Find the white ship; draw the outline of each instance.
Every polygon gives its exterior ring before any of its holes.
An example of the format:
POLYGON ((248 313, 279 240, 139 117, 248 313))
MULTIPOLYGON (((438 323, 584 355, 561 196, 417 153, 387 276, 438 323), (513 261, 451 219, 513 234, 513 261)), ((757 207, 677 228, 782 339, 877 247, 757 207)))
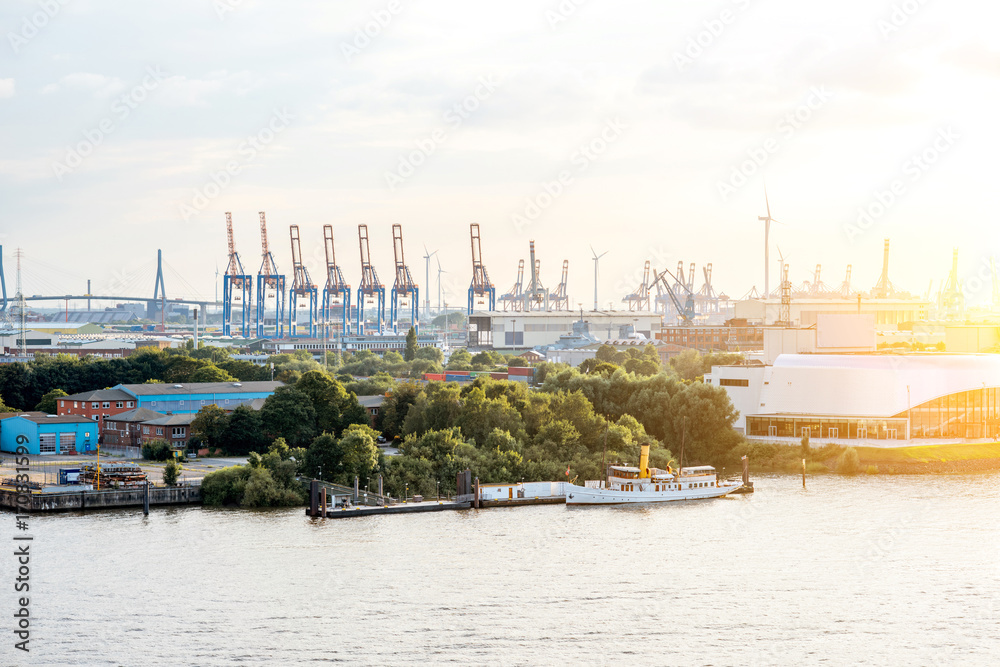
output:
POLYGON ((649 445, 642 445, 638 467, 618 466, 608 466, 607 481, 587 481, 584 486, 566 484, 566 504, 604 504, 649 503, 683 500, 704 499, 724 496, 742 487, 742 481, 720 481, 714 468, 710 466, 684 467, 676 474, 672 471, 648 467, 649 445))

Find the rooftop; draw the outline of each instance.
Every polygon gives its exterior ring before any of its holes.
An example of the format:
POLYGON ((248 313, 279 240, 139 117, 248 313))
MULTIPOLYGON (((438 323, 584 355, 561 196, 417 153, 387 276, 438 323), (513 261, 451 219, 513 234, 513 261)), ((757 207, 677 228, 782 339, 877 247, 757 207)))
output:
POLYGON ((164 416, 163 414, 146 408, 138 408, 110 417, 107 421, 138 422, 143 422, 164 416))
POLYGON ((175 415, 161 416, 157 418, 144 421, 143 424, 162 426, 190 425, 197 416, 197 414, 183 414, 179 415, 175 415))
POLYGON ((116 389, 104 389, 85 392, 58 398, 57 400, 92 401, 131 400, 132 397, 123 391, 116 389))
POLYGON ((80 415, 50 415, 43 413, 32 412, 30 413, 17 413, 15 416, 23 418, 38 424, 65 423, 80 423, 97 424, 93 419, 80 415))
POLYGON ((285 383, 278 381, 253 381, 245 382, 231 381, 229 382, 199 383, 161 383, 116 385, 126 391, 138 396, 184 395, 195 394, 222 394, 245 393, 272 393, 285 383))

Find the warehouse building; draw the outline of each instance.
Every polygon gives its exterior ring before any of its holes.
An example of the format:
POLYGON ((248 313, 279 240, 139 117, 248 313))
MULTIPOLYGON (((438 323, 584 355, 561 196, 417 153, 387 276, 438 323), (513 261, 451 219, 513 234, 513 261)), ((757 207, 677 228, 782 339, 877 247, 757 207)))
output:
POLYGON ((828 316, 836 318, 809 329, 766 330, 763 362, 714 367, 705 381, 724 388, 740 414, 736 427, 752 439, 800 438, 804 435, 825 440, 974 439, 1000 437, 1000 355, 923 353, 901 354, 874 353, 873 326, 853 326, 843 316, 828 316))
POLYGON ((621 338, 622 327, 631 327, 631 331, 650 339, 654 338, 653 334, 662 331, 662 315, 648 311, 583 311, 544 311, 514 312, 496 311, 474 314, 469 317, 468 344, 470 348, 485 348, 511 350, 522 350, 556 344, 561 336, 574 334, 574 323, 583 321, 592 335, 601 340, 621 338))
POLYGON ((49 415, 38 413, 19 413, 0 421, 0 450, 7 452, 15 452, 23 445, 31 455, 63 455, 96 450, 98 439, 98 428, 94 421, 80 415, 49 415))
POLYGON ((173 384, 139 384, 117 385, 111 389, 122 391, 133 399, 136 407, 146 408, 157 412, 176 414, 196 413, 207 405, 216 405, 226 411, 233 411, 237 406, 246 405, 252 407, 272 395, 277 387, 284 386, 281 381, 254 381, 250 382, 228 382, 173 384))

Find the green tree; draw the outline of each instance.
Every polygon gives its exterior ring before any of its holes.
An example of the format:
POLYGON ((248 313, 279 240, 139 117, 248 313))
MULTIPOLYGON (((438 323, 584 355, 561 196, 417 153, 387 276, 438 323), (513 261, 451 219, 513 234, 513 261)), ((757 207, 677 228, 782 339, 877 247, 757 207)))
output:
POLYGON ((175 459, 171 458, 164 467, 162 475, 164 483, 169 486, 173 486, 177 483, 182 467, 175 459))
POLYGON ((228 425, 229 418, 226 412, 217 405, 211 404, 205 406, 200 409, 191 424, 191 433, 203 443, 214 447, 221 446, 224 434, 228 425))
POLYGON ((447 369, 452 370, 467 370, 471 364, 472 356, 466 349, 458 349, 453 352, 448 360, 447 369))
POLYGON ((528 362, 521 356, 512 355, 507 358, 506 363, 508 367, 528 367, 528 362))
POLYGON ((306 446, 316 434, 316 411, 310 398, 306 393, 293 386, 282 386, 266 399, 260 413, 264 436, 269 440, 283 436, 292 447, 306 446))
POLYGON ((158 461, 166 461, 173 458, 173 454, 169 443, 162 439, 153 439, 142 444, 141 451, 143 458, 147 460, 158 461))
POLYGON ((355 424, 347 428, 339 443, 341 453, 342 483, 351 485, 356 474, 361 480, 368 478, 377 467, 379 458, 379 450, 376 444, 376 432, 368 426, 355 424))
POLYGON ((56 414, 58 410, 57 401, 60 398, 68 395, 66 392, 59 388, 55 388, 44 394, 41 400, 35 407, 36 410, 50 414, 56 414))
POLYGON ((308 396, 315 411, 316 419, 314 424, 316 433, 329 432, 340 434, 345 427, 343 420, 344 411, 350 407, 351 397, 342 384, 322 371, 308 371, 300 377, 294 387, 308 396))
POLYGON ((406 416, 410 409, 416 402, 422 391, 421 387, 412 383, 400 383, 383 402, 379 414, 378 426, 386 438, 391 439, 403 434, 403 427, 406 416))
POLYGON ((207 364, 190 373, 188 381, 191 382, 205 383, 210 382, 231 382, 237 379, 221 368, 210 362, 207 364))
POLYGON ((261 414, 248 406, 240 405, 229 416, 226 427, 221 438, 222 447, 231 455, 245 455, 253 451, 263 451, 267 445, 267 441, 264 435, 261 414))
POLYGON ((426 346, 415 350, 414 357, 416 359, 420 359, 430 361, 439 364, 443 364, 444 358, 442 350, 434 346, 426 346))
POLYGON ((411 326, 408 331, 406 337, 406 344, 404 356, 404 361, 412 361, 416 358, 417 344, 417 335, 414 327, 411 326))
POLYGON ((305 475, 323 480, 341 479, 344 473, 343 462, 344 454, 339 440, 331 433, 323 433, 314 439, 307 449, 303 471, 305 475))

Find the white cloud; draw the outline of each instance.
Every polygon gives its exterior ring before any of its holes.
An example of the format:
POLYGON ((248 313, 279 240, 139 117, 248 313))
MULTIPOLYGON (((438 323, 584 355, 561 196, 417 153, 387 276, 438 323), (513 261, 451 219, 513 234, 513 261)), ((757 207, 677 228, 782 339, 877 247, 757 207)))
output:
POLYGON ((8 79, 0 79, 0 99, 13 97, 15 94, 15 81, 12 77, 8 79))
POLYGON ((104 75, 86 72, 76 72, 64 76, 56 83, 46 85, 42 89, 42 94, 50 94, 64 90, 90 93, 95 98, 106 98, 114 95, 124 89, 124 84, 118 77, 109 77, 104 75))

